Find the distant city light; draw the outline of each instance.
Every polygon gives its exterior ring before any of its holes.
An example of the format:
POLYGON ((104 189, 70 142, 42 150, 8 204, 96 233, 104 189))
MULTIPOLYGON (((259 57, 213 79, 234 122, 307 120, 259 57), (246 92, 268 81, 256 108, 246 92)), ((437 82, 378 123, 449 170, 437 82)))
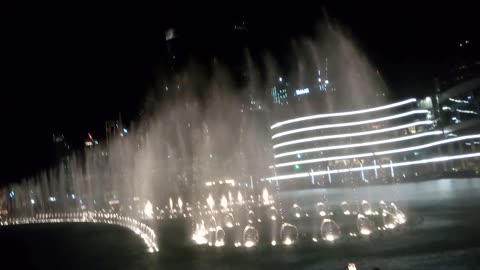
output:
POLYGON ((301 95, 308 94, 309 92, 309 88, 306 88, 302 89, 297 89, 296 91, 296 95, 301 95))
POLYGON ((283 82, 283 78, 281 77, 279 77, 279 82, 283 82))
POLYGON ((123 128, 123 133, 128 134, 128 130, 125 128, 123 128))
POLYGON ((318 82, 321 82, 323 80, 320 78, 318 78, 318 82))
POLYGON ((325 84, 329 84, 329 80, 325 80, 325 84))

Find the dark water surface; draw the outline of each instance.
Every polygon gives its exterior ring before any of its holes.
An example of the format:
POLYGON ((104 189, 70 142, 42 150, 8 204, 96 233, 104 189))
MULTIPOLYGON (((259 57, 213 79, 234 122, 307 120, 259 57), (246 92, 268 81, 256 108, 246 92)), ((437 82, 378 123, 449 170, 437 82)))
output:
POLYGON ((421 218, 424 222, 416 227, 378 237, 350 242, 337 243, 333 245, 321 244, 308 244, 286 247, 258 247, 250 249, 238 248, 213 248, 203 247, 168 249, 160 247, 161 251, 155 254, 146 253, 143 243, 131 231, 121 228, 99 224, 74 224, 32 225, 5 227, 0 228, 0 269, 276 269, 346 269, 346 264, 351 261, 355 262, 358 269, 439 269, 480 269, 480 213, 480 179, 445 179, 432 181, 385 186, 377 186, 357 189, 353 192, 337 189, 291 192, 281 193, 281 199, 284 204, 312 205, 325 195, 331 203, 355 199, 382 200, 394 200, 410 218, 421 218))

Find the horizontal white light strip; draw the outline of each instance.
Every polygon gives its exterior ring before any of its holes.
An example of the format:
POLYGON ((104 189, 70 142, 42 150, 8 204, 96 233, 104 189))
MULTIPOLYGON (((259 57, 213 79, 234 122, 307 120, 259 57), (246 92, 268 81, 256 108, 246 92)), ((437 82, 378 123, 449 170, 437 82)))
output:
POLYGON ((333 117, 344 116, 364 113, 373 112, 400 106, 410 103, 416 102, 416 98, 412 98, 407 100, 396 103, 385 105, 383 106, 366 109, 354 111, 334 113, 313 115, 302 117, 279 122, 271 126, 271 130, 272 129, 288 124, 302 121, 322 118, 333 117))
POLYGON ((334 174, 348 172, 386 168, 395 167, 400 167, 421 164, 425 164, 439 162, 476 157, 480 157, 480 153, 470 153, 472 154, 467 154, 452 156, 445 156, 415 161, 402 162, 398 163, 379 165, 359 167, 344 169, 324 171, 320 171, 309 173, 302 173, 286 175, 276 176, 265 179, 267 180, 284 180, 298 178, 316 176, 321 175, 334 174))
POLYGON ((427 125, 435 123, 429 119, 425 121, 420 121, 407 124, 393 127, 375 130, 360 132, 344 134, 328 135, 324 136, 312 137, 308 138, 289 141, 277 144, 273 146, 274 149, 285 146, 290 145, 307 142, 323 140, 332 139, 368 135, 398 130, 415 126, 422 125, 427 125))
POLYGON ((397 149, 390 150, 377 152, 364 153, 351 155, 339 156, 330 157, 296 161, 283 163, 274 165, 278 168, 281 167, 304 164, 321 162, 326 161, 359 158, 364 157, 385 155, 390 154, 403 152, 407 152, 416 150, 428 148, 434 146, 464 140, 471 139, 480 138, 480 134, 472 135, 457 137, 440 141, 435 142, 417 146, 397 149))
POLYGON ((424 137, 434 135, 440 135, 444 133, 441 131, 433 131, 429 132, 424 132, 419 134, 408 136, 403 136, 403 137, 384 140, 374 141, 362 143, 339 145, 323 147, 306 149, 294 151, 282 153, 280 154, 274 155, 274 158, 278 158, 292 155, 308 153, 315 152, 332 150, 350 148, 360 147, 367 146, 384 144, 403 141, 424 137))
POLYGON ((281 132, 272 136, 272 140, 273 139, 291 134, 293 134, 308 131, 323 129, 343 127, 359 125, 385 121, 404 117, 416 114, 426 114, 430 112, 427 110, 414 110, 407 112, 403 113, 379 118, 360 121, 343 123, 333 124, 321 125, 302 128, 281 132))

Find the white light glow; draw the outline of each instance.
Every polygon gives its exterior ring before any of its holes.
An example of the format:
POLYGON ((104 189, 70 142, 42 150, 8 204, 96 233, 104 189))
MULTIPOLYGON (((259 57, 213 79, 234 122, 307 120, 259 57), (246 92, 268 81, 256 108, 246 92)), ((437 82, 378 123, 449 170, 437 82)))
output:
POLYGON ((411 147, 402 148, 383 151, 357 154, 341 156, 337 156, 325 158, 321 158, 289 162, 277 164, 276 163, 275 167, 280 167, 291 166, 299 164, 304 164, 322 162, 327 161, 349 159, 366 157, 386 155, 396 153, 406 152, 418 150, 440 145, 458 141, 471 139, 480 138, 480 135, 468 135, 466 136, 456 137, 448 139, 422 145, 411 147))
MULTIPOLYGON (((480 153, 474 153, 470 154, 450 156, 445 156, 421 160, 404 162, 388 164, 384 164, 381 166, 377 165, 371 166, 367 166, 363 167, 364 171, 365 170, 379 169, 383 167, 387 168, 394 167, 400 167, 413 165, 424 164, 454 160, 459 159, 469 158, 480 157, 480 153)), ((339 169, 337 170, 319 171, 311 173, 303 173, 286 175, 276 176, 265 179, 269 181, 292 179, 296 178, 309 177, 312 175, 316 176, 317 175, 323 175, 341 173, 359 171, 362 169, 361 167, 353 167, 355 168, 339 169)))
POLYGON ((336 239, 335 238, 332 234, 327 234, 325 238, 325 240, 332 242, 336 239))
POLYGON ((210 209, 212 210, 215 204, 214 200, 211 194, 209 194, 207 198, 207 203, 210 209))
POLYGON ((453 102, 458 103, 468 104, 469 102, 467 100, 463 100, 451 98, 448 99, 453 102))
POLYGON ((274 239, 271 243, 272 246, 276 246, 276 241, 274 239))
POLYGON ((427 110, 416 110, 394 115, 379 118, 371 119, 360 121, 333 124, 320 125, 301 128, 290 130, 278 133, 272 136, 272 140, 273 139, 292 134, 309 131, 325 129, 334 128, 353 126, 386 121, 413 115, 418 114, 427 114, 430 112, 427 110))
POLYGON ((421 125, 430 125, 434 123, 434 122, 430 120, 420 121, 403 125, 388 128, 359 132, 343 134, 328 135, 324 136, 312 137, 308 138, 289 141, 277 144, 273 146, 274 149, 285 146, 290 145, 307 142, 317 141, 321 140, 334 139, 350 137, 362 136, 375 134, 398 130, 421 125))
POLYGON ((411 103, 416 102, 416 99, 413 98, 400 102, 386 105, 373 108, 366 109, 354 111, 336 113, 324 114, 315 115, 297 118, 279 122, 271 126, 271 130, 272 129, 288 124, 303 121, 322 118, 334 117, 352 115, 378 111, 396 107, 411 103))
POLYGON ((283 242, 284 245, 289 245, 293 244, 293 242, 288 236, 283 242))
POLYGON ((441 131, 432 131, 430 132, 426 132, 404 137, 390 139, 361 143, 341 145, 330 146, 324 147, 312 148, 300 150, 288 152, 283 153, 275 155, 274 158, 278 158, 292 155, 315 152, 342 149, 360 147, 376 145, 384 144, 403 141, 434 135, 440 135, 444 133, 441 131))
POLYGON ((255 242, 251 241, 246 241, 244 245, 245 247, 249 248, 255 246, 255 242))
POLYGON ((227 199, 225 195, 222 195, 220 205, 221 203, 221 207, 224 209, 227 209, 228 205, 228 203, 227 199))

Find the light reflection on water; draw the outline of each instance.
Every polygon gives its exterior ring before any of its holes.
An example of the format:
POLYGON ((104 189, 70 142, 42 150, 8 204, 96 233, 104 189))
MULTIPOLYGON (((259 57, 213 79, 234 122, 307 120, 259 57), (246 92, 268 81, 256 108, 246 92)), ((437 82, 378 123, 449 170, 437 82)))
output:
POLYGON ((466 200, 480 197, 480 178, 468 178, 466 179, 445 179, 412 183, 407 183, 392 185, 368 186, 355 188, 355 191, 345 192, 346 188, 335 188, 295 191, 289 191, 280 193, 280 200, 285 203, 289 203, 298 202, 302 205, 314 205, 320 196, 325 195, 328 199, 329 203, 338 204, 344 201, 348 201, 362 199, 366 199, 370 201, 378 201, 387 199, 391 201, 418 202, 436 200, 466 200))

